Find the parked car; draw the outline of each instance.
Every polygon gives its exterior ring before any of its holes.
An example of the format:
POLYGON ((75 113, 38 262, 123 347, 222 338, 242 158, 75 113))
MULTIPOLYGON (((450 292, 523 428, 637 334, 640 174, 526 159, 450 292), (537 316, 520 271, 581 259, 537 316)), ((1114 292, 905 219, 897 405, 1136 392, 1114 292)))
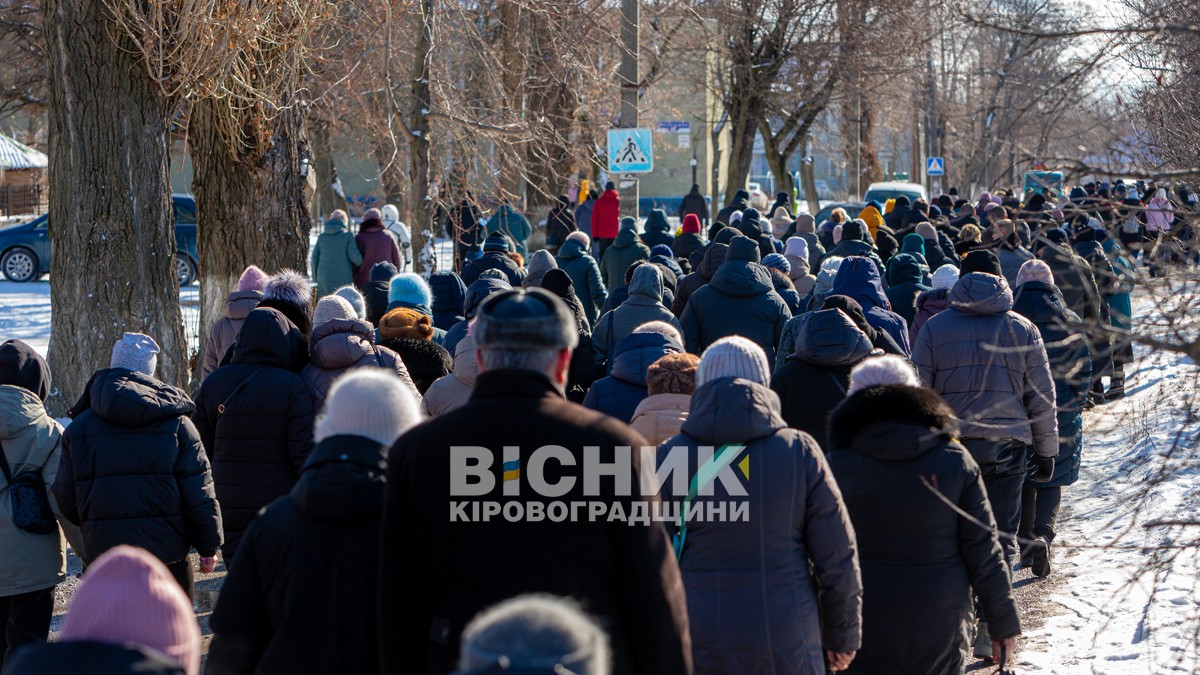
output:
POLYGON ((928 200, 928 194, 925 187, 921 184, 908 182, 877 182, 870 185, 864 197, 864 202, 877 201, 884 204, 887 200, 902 196, 908 197, 910 203, 918 199, 928 200))
MULTIPOLYGON (((33 220, 0 229, 0 271, 11 282, 27 282, 35 280, 50 272, 51 262, 51 248, 48 233, 48 213, 33 220)), ((191 285, 196 279, 198 270, 196 205, 193 196, 176 194, 171 196, 176 237, 176 271, 181 286, 191 285)))
POLYGON ((856 218, 862 210, 866 206, 866 202, 838 202, 824 205, 814 218, 815 226, 818 228, 827 220, 834 209, 839 208, 843 208, 852 219, 856 218))

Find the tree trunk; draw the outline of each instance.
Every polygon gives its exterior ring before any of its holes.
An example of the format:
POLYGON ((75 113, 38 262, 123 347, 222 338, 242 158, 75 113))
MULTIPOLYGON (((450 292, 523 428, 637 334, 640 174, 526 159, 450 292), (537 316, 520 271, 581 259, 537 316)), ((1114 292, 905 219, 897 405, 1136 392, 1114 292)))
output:
POLYGON ((172 385, 186 384, 188 351, 183 332, 174 259, 176 248, 169 197, 168 117, 170 112, 130 46, 117 43, 109 36, 118 32, 101 3, 90 0, 46 0, 44 7, 50 71, 49 146, 50 239, 53 247, 51 301, 53 307, 49 356, 55 387, 48 402, 51 413, 60 417, 76 401, 93 371, 109 365, 113 343, 126 331, 151 335, 161 347, 157 377, 172 385))
POLYGON ((758 96, 745 91, 740 92, 734 91, 733 100, 738 101, 730 112, 731 137, 725 194, 727 199, 732 199, 735 192, 746 187, 752 162, 755 137, 758 131, 758 121, 765 112, 763 104, 758 96))
POLYGON ((430 148, 428 111, 432 109, 430 87, 433 40, 434 0, 421 0, 412 77, 409 125, 414 137, 410 142, 410 175, 412 190, 414 219, 411 229, 414 271, 428 278, 437 265, 433 237, 435 205, 430 197, 430 148))
POLYGON ((311 191, 307 177, 300 176, 302 159, 307 144, 304 114, 298 107, 283 108, 274 119, 265 123, 271 137, 259 150, 232 143, 218 121, 225 112, 220 101, 206 100, 194 105, 188 137, 194 167, 193 188, 197 205, 202 344, 206 341, 209 328, 222 314, 225 301, 246 266, 254 263, 270 274, 285 268, 306 272, 309 248, 311 191))
POLYGON ((809 213, 815 217, 820 212, 820 202, 816 187, 814 167, 812 161, 805 161, 801 167, 801 174, 802 186, 806 195, 806 200, 809 209, 809 213))
POLYGON ((380 93, 370 96, 371 109, 376 118, 376 124, 372 136, 373 152, 380 171, 380 183, 385 195, 385 203, 396 205, 400 214, 400 220, 409 223, 413 222, 409 199, 408 177, 405 172, 407 149, 405 138, 398 129, 392 135, 382 132, 386 129, 388 118, 393 112, 385 94, 380 93))
POLYGON ((326 119, 313 120, 312 128, 313 144, 313 161, 317 185, 313 211, 319 221, 323 221, 336 209, 346 209, 347 205, 344 197, 337 194, 334 189, 334 182, 338 179, 336 166, 333 160, 331 125, 326 119))

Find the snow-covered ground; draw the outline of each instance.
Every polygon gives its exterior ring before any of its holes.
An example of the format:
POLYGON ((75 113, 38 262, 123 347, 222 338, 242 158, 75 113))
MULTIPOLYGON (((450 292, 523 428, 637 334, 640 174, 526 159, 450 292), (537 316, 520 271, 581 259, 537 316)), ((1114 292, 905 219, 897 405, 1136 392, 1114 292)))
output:
MULTIPOLYGON (((1137 346, 1135 363, 1129 367, 1128 397, 1086 413, 1083 466, 1079 482, 1066 489, 1053 554, 1054 574, 1040 582, 1020 571, 1016 584, 1022 597, 1035 599, 1023 620, 1027 627, 1017 658, 1018 672, 1127 675, 1168 672, 1200 672, 1200 526, 1200 453, 1197 449, 1200 407, 1200 371, 1187 356, 1137 346), (1191 526, 1168 525, 1163 522, 1189 521, 1191 526)), ((25 285, 0 281, 0 341, 18 337, 45 354, 50 332, 50 284, 43 280, 25 285)), ((1162 313, 1143 290, 1135 296, 1135 312, 1141 322, 1158 320, 1162 313)), ((194 326, 198 288, 194 285, 180 293, 187 326, 194 326)), ((442 270, 449 267, 450 245, 441 241, 437 248, 442 270)), ((208 589, 204 586, 199 605, 203 620, 208 589)), ((205 581, 215 592, 220 576, 205 581)))
MULTIPOLYGON (((1040 595, 1038 616, 1024 618, 1036 627, 1026 632, 1017 658, 1022 672, 1040 672, 1058 675, 1200 672, 1200 564, 1200 527, 1200 453, 1196 450, 1200 376, 1195 364, 1184 355, 1137 346, 1126 398, 1085 413, 1085 434, 1080 481, 1065 489, 1053 555, 1053 576, 1029 589, 1040 595), (1191 527, 1164 523, 1190 520, 1191 527)), ((1152 319, 1157 311, 1144 294, 1136 296, 1135 313, 1142 321, 1152 319)))

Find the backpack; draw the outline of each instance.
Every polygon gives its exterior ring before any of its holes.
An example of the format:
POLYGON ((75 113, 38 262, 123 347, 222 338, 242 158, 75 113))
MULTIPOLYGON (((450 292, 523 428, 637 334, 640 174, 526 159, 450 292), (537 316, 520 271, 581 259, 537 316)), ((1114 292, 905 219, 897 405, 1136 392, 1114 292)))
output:
POLYGON ((19 529, 34 534, 49 534, 57 531, 58 525, 50 506, 46 485, 42 479, 41 470, 26 470, 14 475, 0 444, 0 467, 8 483, 13 515, 13 523, 19 529))

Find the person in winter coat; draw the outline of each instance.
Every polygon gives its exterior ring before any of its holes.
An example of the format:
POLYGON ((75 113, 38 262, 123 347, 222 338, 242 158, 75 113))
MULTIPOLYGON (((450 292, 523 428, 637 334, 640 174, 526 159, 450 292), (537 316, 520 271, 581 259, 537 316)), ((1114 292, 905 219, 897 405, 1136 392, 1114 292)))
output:
POLYGON ((401 257, 404 263, 401 267, 410 267, 413 261, 412 240, 410 227, 399 219, 399 212, 398 207, 392 204, 386 204, 381 211, 381 219, 385 228, 396 240, 400 248, 401 257))
POLYGON ((893 311, 905 319, 906 327, 910 326, 915 320, 917 298, 922 294, 933 289, 922 282, 922 271, 915 255, 901 252, 888 261, 888 288, 885 294, 893 311))
POLYGON ((692 354, 680 353, 665 355, 652 364, 646 373, 647 397, 639 403, 630 422, 631 427, 646 438, 651 445, 657 446, 669 438, 679 433, 682 424, 688 417, 691 397, 696 387, 695 376, 700 358, 692 354))
POLYGON ((791 279, 791 264, 782 254, 774 253, 763 257, 762 264, 771 276, 773 287, 775 291, 785 302, 793 316, 801 312, 801 303, 802 297, 798 292, 791 279))
POLYGON ((43 403, 51 388, 50 370, 42 357, 22 341, 9 340, 0 345, 0 447, 2 471, 0 475, 0 548, 4 553, 0 558, 0 669, 21 647, 46 642, 50 630, 56 585, 65 579, 66 563, 63 533, 67 531, 77 556, 85 556, 77 529, 65 518, 54 500, 50 499, 49 504, 61 526, 54 525, 41 532, 31 532, 15 525, 9 474, 16 476, 29 472, 36 474, 45 485, 53 485, 60 467, 62 427, 48 415, 43 403))
POLYGON ((311 448, 311 436, 314 413, 311 392, 299 373, 307 361, 308 347, 304 336, 277 310, 259 308, 249 314, 233 350, 231 363, 216 370, 200 389, 192 417, 212 465, 212 473, 224 521, 225 544, 223 550, 228 567, 233 565, 241 535, 260 508, 290 491, 311 448))
POLYGON ((776 346, 781 336, 784 325, 792 316, 783 299, 774 290, 770 275, 759 263, 758 245, 748 238, 739 236, 731 240, 727 257, 709 283, 692 294, 680 319, 688 351, 700 354, 720 338, 732 335, 742 335, 762 347, 770 363, 774 363, 776 346))
POLYGON ((56 641, 22 650, 4 671, 5 675, 80 673, 92 675, 200 675, 201 636, 192 605, 164 565, 146 550, 121 544, 92 562, 79 584, 56 641))
MULTIPOLYGON (((1055 392, 1043 340, 1034 323, 1012 311, 1013 297, 994 254, 988 251, 974 251, 964 260, 963 273, 949 293, 950 307, 929 320, 918 335, 911 357, 924 383, 944 398, 961 421, 961 441, 979 465, 1001 533, 1015 534, 1019 521, 1021 488, 1027 476, 1026 446, 1035 446, 1033 479, 1042 482, 1052 478, 1054 459, 1058 452, 1058 433, 1055 415, 1055 392), (981 262, 990 255, 986 268, 981 262)), ((1006 542, 1006 557, 1016 551, 1006 542)))
POLYGON ((396 267, 389 262, 382 262, 376 264, 371 270, 368 285, 362 290, 366 305, 366 314, 364 318, 374 326, 378 325, 379 321, 387 311, 389 289, 391 279, 398 274, 396 267))
POLYGON ((829 414, 845 398, 852 368, 869 356, 883 353, 874 349, 866 335, 841 311, 836 309, 823 309, 804 316, 794 343, 794 350, 775 369, 770 386, 779 395, 781 415, 789 427, 805 432, 815 439, 826 439, 829 414))
POLYGON ((1101 311, 1102 296, 1093 270, 1088 261, 1076 254, 1067 242, 1065 233, 1057 229, 1046 230, 1047 241, 1038 252, 1038 257, 1048 264, 1053 274, 1057 286, 1062 293, 1066 305, 1084 321, 1092 325, 1103 325, 1104 316, 1101 311))
POLYGON ((641 242, 636 231, 636 221, 632 218, 624 218, 621 222, 621 228, 615 239, 611 242, 611 246, 606 246, 600 262, 600 268, 607 290, 610 294, 622 283, 627 269, 637 261, 650 259, 650 248, 641 242))
POLYGON ((693 214, 689 214, 683 218, 680 234, 676 236, 671 245, 672 251, 675 257, 690 261, 693 255, 705 248, 705 242, 701 234, 702 230, 701 219, 693 214))
MULTIPOLYGON (((483 463, 494 487, 479 498, 524 504, 583 499, 583 479, 554 499, 540 496, 528 485, 528 470, 507 474, 505 446, 518 447, 518 464, 537 449, 552 445, 565 449, 577 467, 583 465, 586 446, 597 447, 603 462, 611 462, 617 447, 645 445, 645 439, 624 424, 566 401, 563 397, 571 351, 578 337, 570 311, 549 292, 537 288, 505 292, 490 299, 479 311, 475 331, 481 372, 469 404, 416 426, 400 438, 389 453, 378 597, 381 673, 446 673, 454 667, 464 626, 482 609, 519 594, 534 592, 570 596, 584 603, 610 634, 614 672, 680 675, 691 672, 690 647, 682 587, 662 526, 656 523, 612 523, 586 519, 507 521, 503 519, 456 521, 449 517, 451 503, 465 499, 450 492, 452 461, 446 461, 450 446, 475 446, 488 454, 483 463), (500 485, 505 477, 522 482, 519 498, 500 485)), ((621 505, 626 514, 638 504, 648 509, 654 499, 618 493, 612 480, 600 480, 600 493, 587 499, 621 505)), ((639 453, 633 453, 627 477, 636 484, 640 465, 639 453)))
POLYGON ((437 328, 447 331, 457 323, 464 319, 464 307, 467 290, 466 286, 458 275, 451 271, 439 271, 431 274, 428 281, 433 297, 432 311, 433 325, 437 328))
POLYGON ((774 215, 779 208, 783 208, 785 213, 790 219, 795 205, 792 195, 784 191, 780 191, 776 193, 775 199, 766 212, 774 215))
POLYGON ((71 413, 73 420, 64 434, 60 466, 51 490, 65 518, 81 527, 87 559, 93 561, 115 546, 126 544, 144 548, 165 564, 190 599, 193 593, 193 573, 188 555, 193 546, 200 554, 202 572, 213 572, 222 542, 222 514, 216 498, 209 461, 197 430, 187 416, 196 408, 186 393, 154 378, 159 348, 149 336, 128 332, 114 345, 110 368, 96 371, 71 413))
POLYGON ((1044 578, 1050 574, 1050 559, 1049 548, 1055 537, 1055 528, 1062 488, 1077 481, 1080 467, 1083 438, 1081 416, 1092 380, 1092 365, 1086 337, 1077 332, 1078 316, 1066 307, 1056 286, 1050 269, 1043 261, 1033 260, 1022 266, 1017 278, 1018 283, 1014 311, 1029 319, 1036 325, 1044 341, 1055 387, 1058 430, 1058 451, 1051 480, 1037 484, 1027 479, 1022 492, 1021 516, 1018 537, 1036 542, 1025 547, 1022 552, 1022 566, 1031 567, 1035 576, 1044 578))
POLYGON ((557 266, 568 274, 590 325, 594 327, 599 314, 599 308, 603 307, 608 295, 599 267, 594 259, 589 253, 590 243, 586 234, 580 233, 571 233, 559 250, 556 260, 557 266))
POLYGON ((318 303, 314 318, 316 326, 310 341, 311 360, 299 374, 308 386, 313 399, 313 410, 320 410, 330 389, 336 380, 353 369, 365 367, 382 368, 396 375, 415 397, 419 395, 404 363, 396 353, 375 343, 375 331, 370 324, 355 317, 349 304, 337 296, 323 298, 318 303))
POLYGON ((1108 256, 1117 279, 1108 298, 1110 323, 1116 333, 1113 340, 1113 370, 1106 399, 1114 400, 1125 396, 1125 377, 1124 366, 1133 361, 1132 342, 1127 338, 1132 326, 1132 311, 1131 294, 1136 279, 1135 264, 1117 241, 1109 237, 1106 231, 1100 230, 1097 235, 1103 249, 1108 256))
POLYGON ((349 303, 354 311, 355 318, 366 320, 366 305, 364 296, 351 284, 339 288, 333 293, 349 303))
POLYGON ((878 273, 878 268, 870 259, 854 256, 844 259, 834 279, 830 295, 845 295, 857 301, 861 306, 869 324, 873 327, 889 334, 901 348, 906 356, 910 352, 907 323, 904 318, 890 309, 890 303, 882 287, 878 273))
POLYGON ((198 379, 198 385, 220 365, 222 359, 234 342, 246 316, 256 307, 263 297, 263 291, 269 276, 255 265, 250 265, 244 271, 239 279, 236 289, 227 296, 221 317, 215 322, 210 330, 198 379))
POLYGON ((583 403, 584 408, 596 410, 629 424, 639 404, 648 396, 647 375, 650 366, 665 355, 683 353, 683 346, 676 335, 672 335, 674 328, 659 323, 643 330, 634 331, 616 343, 610 365, 608 376, 595 381, 589 389, 583 403))
POLYGON ((749 200, 750 197, 749 192, 744 189, 739 189, 735 193, 730 203, 718 212, 715 222, 727 226, 731 225, 731 217, 734 212, 740 212, 744 211, 750 207, 749 200))
POLYGON ((873 239, 877 239, 880 228, 885 226, 885 221, 882 212, 882 206, 877 202, 870 202, 860 211, 856 218, 861 220, 867 225, 868 231, 873 239))
POLYGON ((467 192, 455 210, 451 212, 449 234, 455 240, 459 260, 465 262, 476 257, 480 249, 480 212, 470 192, 467 192))
MULTIPOLYGON (((265 284, 263 298, 259 303, 258 308, 270 308, 278 311, 300 330, 303 337, 307 340, 312 331, 312 287, 307 277, 295 271, 285 269, 271 277, 265 284)), ((223 358, 220 365, 226 365, 228 358, 223 358)), ((231 356, 227 352, 226 357, 231 356)))
POLYGON ((596 361, 591 330, 569 276, 561 270, 553 270, 545 276, 542 288, 554 294, 564 302, 575 316, 579 331, 579 343, 571 356, 566 393, 568 400, 579 403, 583 401, 590 386, 596 379, 605 375, 605 363, 596 361))
POLYGON ((834 280, 844 259, 835 256, 824 258, 816 275, 816 281, 808 296, 801 299, 804 311, 814 311, 821 308, 824 301, 831 291, 834 280))
POLYGON ((680 434, 665 441, 657 451, 660 465, 679 452, 686 451, 689 471, 696 471, 710 452, 727 470, 691 500, 669 480, 662 488, 663 500, 683 509, 717 503, 748 508, 748 518, 676 521, 676 553, 686 589, 692 636, 693 660, 696 675, 758 672, 822 674, 829 664, 835 672, 846 669, 860 645, 861 583, 854 534, 836 483, 816 442, 807 434, 786 427, 777 395, 768 388, 770 369, 763 351, 745 338, 729 337, 714 343, 703 356, 697 372, 697 388, 680 434))
MULTIPOLYGON (((926 241, 914 232, 904 236, 902 244, 899 252, 911 255, 918 263, 921 273, 921 283, 927 286, 930 281, 931 271, 925 255, 926 241)), ((891 271, 895 255, 888 259, 887 264, 888 275, 890 280, 891 271)))
POLYGON ((467 335, 469 323, 484 300, 491 295, 499 292, 513 289, 498 270, 491 270, 486 272, 477 280, 468 287, 464 305, 464 320, 457 323, 447 333, 443 341, 443 345, 448 351, 455 350, 457 343, 467 335))
POLYGON ((210 675, 274 672, 303 673, 379 673, 375 606, 381 545, 379 535, 385 494, 386 452, 399 436, 422 419, 415 396, 397 380, 379 371, 358 370, 336 382, 316 423, 313 448, 291 493, 267 506, 252 522, 242 541, 238 564, 228 575, 210 622, 214 633, 206 671, 210 675))
POLYGON ((589 192, 587 197, 576 209, 574 214, 576 230, 588 236, 590 243, 591 235, 592 215, 595 202, 599 199, 599 194, 593 190, 589 192))
POLYGON ((552 254, 556 253, 569 234, 576 231, 575 217, 572 211, 570 201, 566 195, 558 195, 557 203, 549 212, 546 219, 546 249, 552 254))
POLYGON ((776 206, 771 210, 770 227, 770 233, 773 238, 780 241, 785 241, 788 237, 788 232, 793 226, 794 221, 789 209, 784 206, 776 206))
POLYGON ((397 353, 404 364, 419 394, 423 395, 436 380, 449 374, 453 367, 453 359, 447 350, 434 341, 435 330, 428 315, 409 307, 397 307, 384 316, 379 325, 379 345, 397 353))
MULTIPOLYGON (((387 309, 389 313, 399 309, 410 310, 425 317, 425 323, 432 331, 431 339, 440 344, 445 338, 447 332, 433 325, 433 293, 427 282, 420 275, 413 273, 402 273, 392 278, 389 285, 389 303, 387 309)), ((380 326, 386 322, 381 318, 380 326)))
POLYGON ((798 236, 793 236, 786 241, 784 255, 790 266, 790 271, 789 275, 797 292, 802 299, 809 295, 816 283, 816 277, 811 273, 812 269, 810 265, 811 257, 809 253, 807 240, 798 236))
POLYGON ((593 330, 593 349, 599 362, 607 361, 620 341, 637 327, 652 321, 662 321, 669 324, 677 330, 682 330, 679 321, 662 303, 663 285, 662 276, 655 265, 640 265, 634 272, 629 291, 629 297, 622 305, 599 318, 593 330))
POLYGON ((496 233, 501 233, 507 236, 514 246, 515 252, 524 257, 528 256, 527 243, 532 232, 532 228, 527 218, 507 202, 502 202, 487 221, 486 228, 489 236, 496 233))
POLYGON ((658 245, 665 245, 669 247, 673 244, 674 238, 665 211, 658 209, 653 209, 643 224, 643 231, 639 238, 648 247, 652 248, 658 245))
POLYGON ((548 249, 541 249, 532 253, 527 269, 528 274, 521 282, 522 287, 527 288, 537 286, 541 286, 542 279, 547 271, 554 269, 558 269, 558 266, 554 257, 548 249))
POLYGON ((937 269, 932 276, 932 288, 919 294, 916 299, 914 317, 909 326, 909 337, 910 345, 915 344, 917 336, 927 320, 949 307, 949 292, 959 278, 959 268, 947 264, 937 269))
POLYGON ((458 342, 455 353, 453 369, 451 373, 434 381, 426 391, 421 400, 421 413, 429 417, 435 417, 463 406, 468 402, 473 391, 478 373, 476 358, 477 349, 473 338, 469 335, 458 342))
MULTIPOLYGON (((710 218, 710 213, 708 201, 702 194, 698 185, 693 184, 688 194, 684 196, 681 201, 678 216, 681 221, 685 221, 689 215, 696 216, 699 227, 707 228, 710 218)), ((700 230, 696 230, 696 234, 699 234, 700 230)))
POLYGON ((853 675, 958 675, 964 672, 969 624, 972 617, 972 592, 979 600, 980 616, 990 631, 990 650, 998 661, 1003 649, 1013 655, 1021 628, 1006 565, 980 467, 957 439, 955 412, 931 390, 909 384, 916 379, 907 364, 887 359, 868 359, 851 374, 850 396, 833 411, 830 424, 828 460, 855 530, 862 571, 862 648, 846 672, 853 675), (983 526, 973 525, 941 500, 949 501, 983 526))
POLYGON ((961 258, 965 256, 972 250, 982 247, 982 234, 979 228, 974 222, 963 224, 960 230, 958 238, 960 240, 954 244, 955 253, 961 258))
POLYGON ((806 214, 799 214, 794 224, 794 231, 784 240, 789 242, 791 237, 799 237, 807 243, 807 253, 809 257, 809 270, 814 271, 820 269, 822 260, 825 256, 826 250, 816 233, 813 216, 806 214))
POLYGON ((386 230, 379 210, 372 208, 365 212, 355 239, 362 256, 362 262, 354 275, 354 284, 361 290, 365 290, 370 280, 370 271, 376 263, 387 261, 398 269, 404 269, 404 261, 401 255, 399 246, 394 236, 386 230))
POLYGON ((857 328, 867 336, 873 347, 880 350, 884 353, 907 357, 904 350, 887 332, 871 326, 864 312, 862 305, 848 296, 830 294, 825 299, 818 309, 837 309, 850 318, 857 328))
POLYGON ((1145 229, 1148 237, 1156 238, 1161 234, 1169 232, 1175 219, 1175 210, 1174 206, 1168 197, 1166 189, 1160 188, 1148 202, 1145 211, 1145 229))
POLYGON ((595 246, 594 255, 602 261, 607 250, 618 236, 621 225, 620 220, 620 199, 614 184, 610 181, 606 185, 604 192, 595 202, 592 208, 590 234, 595 246))
POLYGON ((1021 267, 1025 262, 1034 258, 1034 254, 1022 246, 1013 221, 1005 219, 992 222, 992 228, 994 245, 993 250, 999 259, 1004 277, 1011 287, 1016 288, 1016 276, 1021 267))
POLYGON ((503 273, 511 286, 519 286, 527 273, 505 254, 510 250, 511 242, 503 233, 488 234, 484 242, 482 254, 477 258, 470 261, 463 267, 461 276, 464 283, 469 287, 478 279, 482 272, 491 269, 496 269, 503 273))
POLYGON ((331 219, 325 222, 322 234, 318 238, 313 248, 311 259, 311 269, 316 280, 318 295, 323 296, 331 294, 336 288, 353 282, 355 273, 363 264, 363 256, 353 236, 349 231, 346 222, 336 219, 331 219))
POLYGON ((753 209, 747 209, 735 227, 743 235, 757 242, 760 249, 760 258, 782 250, 782 243, 778 251, 772 237, 765 232, 759 211, 753 209))
POLYGON ((842 226, 842 237, 839 243, 827 252, 825 257, 866 257, 875 264, 880 279, 884 278, 886 269, 882 260, 867 239, 868 235, 861 221, 849 221, 842 226))
POLYGON ((672 312, 676 317, 681 317, 692 294, 697 290, 710 282, 712 278, 723 263, 728 252, 728 244, 715 242, 708 245, 704 252, 702 259, 693 272, 685 276, 680 282, 671 306, 672 312))

